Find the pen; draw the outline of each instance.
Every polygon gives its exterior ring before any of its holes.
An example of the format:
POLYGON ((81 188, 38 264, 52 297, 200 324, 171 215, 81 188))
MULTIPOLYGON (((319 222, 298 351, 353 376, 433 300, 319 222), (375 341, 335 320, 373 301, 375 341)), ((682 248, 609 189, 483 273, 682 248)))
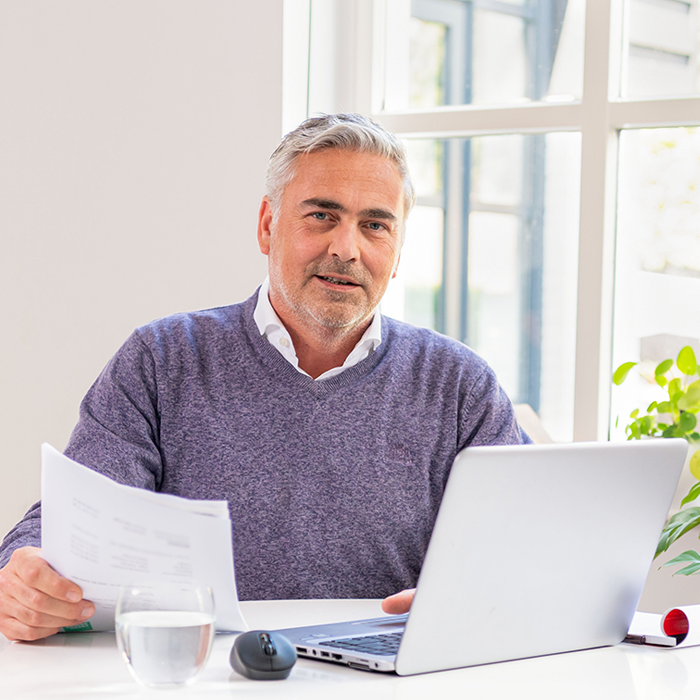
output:
POLYGON ((628 634, 623 641, 625 643, 639 645, 648 645, 670 647, 676 646, 676 639, 673 637, 650 635, 644 635, 628 634))

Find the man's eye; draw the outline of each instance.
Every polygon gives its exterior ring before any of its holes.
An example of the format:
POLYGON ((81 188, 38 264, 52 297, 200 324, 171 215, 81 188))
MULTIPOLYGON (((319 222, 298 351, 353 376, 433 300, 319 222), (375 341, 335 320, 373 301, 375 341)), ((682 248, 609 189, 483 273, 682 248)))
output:
POLYGON ((368 225, 371 230, 376 231, 381 231, 386 229, 385 225, 378 222, 370 222, 368 225))
POLYGON ((315 219, 320 221, 324 221, 328 219, 328 214, 324 212, 314 212, 312 215, 315 219))

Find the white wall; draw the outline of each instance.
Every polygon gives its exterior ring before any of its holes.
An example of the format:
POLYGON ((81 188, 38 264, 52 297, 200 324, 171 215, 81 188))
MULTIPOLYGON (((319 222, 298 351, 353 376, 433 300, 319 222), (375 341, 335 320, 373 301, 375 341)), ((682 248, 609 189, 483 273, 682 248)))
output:
POLYGON ((245 299, 265 275, 265 260, 255 244, 255 227, 266 162, 281 134, 282 54, 282 0, 243 2, 221 0, 0 0, 0 485, 0 535, 5 533, 39 495, 39 444, 46 440, 62 450, 76 420, 79 401, 102 367, 135 326, 170 313, 225 304, 245 299))

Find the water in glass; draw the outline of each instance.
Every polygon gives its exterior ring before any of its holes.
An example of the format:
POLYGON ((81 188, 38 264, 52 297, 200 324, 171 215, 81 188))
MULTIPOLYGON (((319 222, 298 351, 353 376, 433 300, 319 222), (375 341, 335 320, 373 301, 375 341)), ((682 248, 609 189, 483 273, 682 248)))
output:
POLYGON ((192 684, 207 661, 213 641, 215 616, 211 591, 206 587, 167 585, 123 587, 120 593, 115 614, 115 628, 118 646, 131 673, 139 683, 152 687, 175 687, 192 684))

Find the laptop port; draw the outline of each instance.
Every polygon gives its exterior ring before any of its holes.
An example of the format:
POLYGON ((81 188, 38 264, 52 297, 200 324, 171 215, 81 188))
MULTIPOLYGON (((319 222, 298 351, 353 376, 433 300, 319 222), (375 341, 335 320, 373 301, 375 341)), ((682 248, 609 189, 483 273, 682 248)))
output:
POLYGON ((370 666, 369 663, 349 662, 348 663, 349 667, 361 670, 370 670, 370 666))
POLYGON ((332 655, 331 653, 331 658, 335 660, 342 660, 342 655, 340 654, 333 653, 332 655))
POLYGON ((321 650, 320 655, 321 657, 328 658, 330 657, 330 654, 328 652, 322 651, 321 650))
POLYGON ((306 648, 297 646, 295 650, 299 653, 305 654, 307 653, 307 649, 306 648))

